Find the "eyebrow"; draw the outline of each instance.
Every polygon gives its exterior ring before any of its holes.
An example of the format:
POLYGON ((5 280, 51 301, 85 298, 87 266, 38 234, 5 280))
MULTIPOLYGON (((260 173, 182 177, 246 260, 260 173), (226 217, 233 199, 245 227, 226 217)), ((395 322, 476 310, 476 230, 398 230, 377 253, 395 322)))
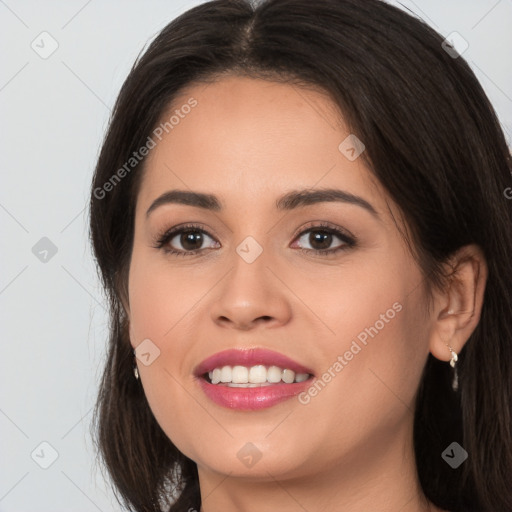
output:
MULTIPOLYGON (((376 210, 368 201, 354 194, 338 189, 321 189, 317 190, 305 189, 291 191, 285 194, 278 199, 275 204, 276 208, 281 211, 287 211, 319 203, 328 202, 340 202, 355 205, 365 209, 378 219, 378 214, 376 210)), ((190 191, 176 190, 171 190, 163 194, 153 201, 146 213, 146 216, 159 207, 166 204, 183 204, 213 211, 222 211, 222 206, 221 202, 215 195, 190 191)))

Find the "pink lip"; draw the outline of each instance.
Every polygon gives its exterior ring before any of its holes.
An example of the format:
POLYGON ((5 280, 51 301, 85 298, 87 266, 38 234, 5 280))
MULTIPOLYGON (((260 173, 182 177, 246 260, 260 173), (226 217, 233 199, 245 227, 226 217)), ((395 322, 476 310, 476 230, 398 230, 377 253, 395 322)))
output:
POLYGON ((232 409, 243 410, 257 410, 267 408, 298 395, 312 384, 313 376, 305 381, 299 383, 285 384, 275 384, 270 386, 266 386, 249 388, 232 388, 227 386, 216 384, 212 384, 202 378, 197 379, 203 391, 212 401, 221 406, 232 409))
POLYGON ((313 375, 312 370, 279 353, 265 349, 230 349, 218 353, 206 359, 197 366, 194 372, 204 393, 214 402, 226 408, 242 410, 257 410, 270 407, 299 394, 311 385, 312 377, 303 382, 288 384, 283 383, 266 386, 247 388, 239 388, 216 384, 212 384, 202 377, 203 375, 216 368, 228 365, 233 366, 237 365, 249 367, 260 364, 267 366, 275 365, 283 369, 290 369, 297 373, 307 373, 313 375))

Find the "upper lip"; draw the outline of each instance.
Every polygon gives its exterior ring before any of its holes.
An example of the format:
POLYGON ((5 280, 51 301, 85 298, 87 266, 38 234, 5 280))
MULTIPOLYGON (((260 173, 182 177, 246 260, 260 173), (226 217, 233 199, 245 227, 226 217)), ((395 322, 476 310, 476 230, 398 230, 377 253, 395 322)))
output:
POLYGON ((211 371, 216 368, 220 368, 224 366, 233 366, 237 365, 249 367, 261 364, 267 366, 277 366, 283 369, 289 369, 297 373, 305 373, 313 375, 313 371, 297 362, 282 354, 268 349, 260 348, 252 348, 248 349, 228 349, 214 354, 210 356, 197 365, 194 370, 194 375, 201 376, 211 371))

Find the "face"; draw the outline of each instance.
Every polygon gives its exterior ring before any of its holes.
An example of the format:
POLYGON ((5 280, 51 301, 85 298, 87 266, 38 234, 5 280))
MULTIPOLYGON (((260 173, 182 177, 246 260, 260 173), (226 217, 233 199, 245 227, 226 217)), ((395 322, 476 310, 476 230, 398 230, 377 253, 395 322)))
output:
POLYGON ((203 471, 268 479, 298 477, 344 467, 355 473, 366 461, 403 442, 404 435, 411 432, 414 398, 428 353, 428 321, 423 277, 391 217, 399 218, 398 209, 357 155, 360 148, 338 117, 332 101, 323 93, 272 82, 231 76, 210 84, 193 85, 174 102, 173 107, 162 119, 166 121, 178 110, 172 126, 154 139, 156 146, 150 150, 137 200, 133 251, 129 272, 129 308, 131 344, 138 348, 138 367, 145 394, 157 421, 173 443, 203 471), (184 191, 215 196, 217 205, 181 201, 170 191, 184 191), (244 381, 249 374, 254 386, 214 384, 196 373, 215 369, 212 379, 244 381), (325 197, 306 195, 328 189, 342 192, 325 197), (281 199, 299 191, 306 193, 289 202, 281 199), (226 358, 207 359, 231 348, 226 358))

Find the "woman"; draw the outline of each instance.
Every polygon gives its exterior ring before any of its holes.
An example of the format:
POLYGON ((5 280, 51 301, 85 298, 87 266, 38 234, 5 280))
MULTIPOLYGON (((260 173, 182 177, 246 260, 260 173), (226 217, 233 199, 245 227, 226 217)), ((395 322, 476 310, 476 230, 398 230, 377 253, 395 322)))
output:
POLYGON ((512 353, 512 204, 505 193, 511 186, 511 158, 491 104, 466 63, 434 30, 398 9, 377 0, 272 0, 260 2, 217 0, 191 9, 165 27, 134 66, 120 92, 93 179, 90 209, 92 243, 111 306, 109 351, 97 406, 96 423, 99 449, 122 502, 136 511, 413 511, 512 511, 511 379, 507 372, 512 353))

